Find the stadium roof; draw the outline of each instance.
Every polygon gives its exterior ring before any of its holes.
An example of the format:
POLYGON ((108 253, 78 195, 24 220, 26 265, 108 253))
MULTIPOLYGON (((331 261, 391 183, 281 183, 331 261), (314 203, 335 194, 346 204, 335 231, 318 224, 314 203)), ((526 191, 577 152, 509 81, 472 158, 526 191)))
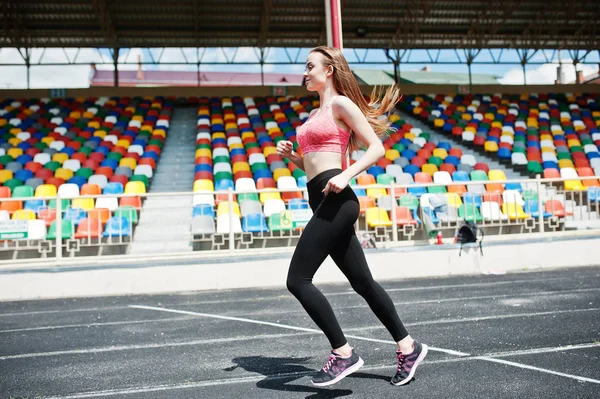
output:
MULTIPOLYGON (((324 0, 94 0, 90 1, 70 0, 37 1, 31 0, 5 0, 2 7, 3 31, 0 41, 1 47, 95 47, 99 48, 162 47, 312 47, 326 42, 324 0)), ((600 5, 599 1, 575 0, 566 2, 551 0, 341 0, 344 48, 493 48, 572 49, 594 50, 600 48, 600 5)))

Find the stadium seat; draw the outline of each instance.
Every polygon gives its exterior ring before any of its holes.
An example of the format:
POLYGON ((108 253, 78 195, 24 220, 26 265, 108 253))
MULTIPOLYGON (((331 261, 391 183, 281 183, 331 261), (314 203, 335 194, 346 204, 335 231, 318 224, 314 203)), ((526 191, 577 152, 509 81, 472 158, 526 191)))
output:
POLYGON ((264 214, 260 213, 255 213, 253 214, 248 214, 242 218, 242 230, 245 232, 260 233, 264 232, 268 232, 268 229, 264 214))
POLYGON ((130 220, 124 217, 111 217, 107 222, 104 231, 102 235, 104 237, 119 237, 119 238, 131 236, 132 232, 132 228, 130 220))
POLYGON ((371 207, 366 210, 366 215, 365 217, 367 225, 371 228, 374 228, 380 226, 392 226, 392 222, 389 217, 388 212, 383 209, 376 207, 371 207))

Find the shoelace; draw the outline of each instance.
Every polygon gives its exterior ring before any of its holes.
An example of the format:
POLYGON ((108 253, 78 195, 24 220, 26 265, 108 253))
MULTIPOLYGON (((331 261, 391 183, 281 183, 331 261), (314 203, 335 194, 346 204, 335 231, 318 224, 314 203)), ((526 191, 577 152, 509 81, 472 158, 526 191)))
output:
POLYGON ((323 368, 322 370, 326 373, 328 372, 330 367, 332 366, 334 361, 335 361, 335 356, 332 354, 331 353, 329 359, 327 363, 323 368))
POLYGON ((405 359, 404 355, 401 353, 400 353, 397 355, 398 359, 398 367, 397 371, 400 372, 402 371, 402 366, 405 359))

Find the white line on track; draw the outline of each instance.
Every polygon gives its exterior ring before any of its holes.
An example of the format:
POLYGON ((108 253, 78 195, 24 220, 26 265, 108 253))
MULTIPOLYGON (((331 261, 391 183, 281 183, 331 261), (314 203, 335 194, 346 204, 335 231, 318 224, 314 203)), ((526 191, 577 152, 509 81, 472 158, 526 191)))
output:
MULTIPOLYGON (((217 315, 180 310, 147 306, 139 305, 129 305, 134 308, 169 312, 187 314, 195 314, 202 317, 209 317, 235 321, 245 322, 254 324, 265 325, 286 329, 308 332, 321 332, 319 330, 293 326, 289 325, 242 318, 217 315)), ((584 382, 590 382, 600 384, 600 380, 597 380, 570 374, 562 373, 551 370, 536 367, 508 361, 501 359, 497 359, 487 356, 477 356, 476 359, 481 360, 509 365, 551 374, 573 379, 584 382)), ((470 354, 443 348, 430 347, 431 350, 451 354, 457 356, 464 357, 471 356, 470 354)), ((362 337, 358 336, 346 335, 347 337, 359 340, 391 344, 395 344, 395 342, 388 340, 384 340, 362 337)), ((547 312, 550 314, 554 312, 547 312)))

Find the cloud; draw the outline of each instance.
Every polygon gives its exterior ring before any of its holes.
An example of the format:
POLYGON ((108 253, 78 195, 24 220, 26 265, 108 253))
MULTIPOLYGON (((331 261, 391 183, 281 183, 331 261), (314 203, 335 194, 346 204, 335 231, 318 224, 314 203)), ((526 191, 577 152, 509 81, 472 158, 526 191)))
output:
MULTIPOLYGON (((526 67, 526 72, 527 84, 538 84, 542 85, 549 84, 554 84, 557 77, 557 70, 558 64, 544 64, 542 65, 526 67)), ((507 85, 524 85, 523 72, 521 67, 516 68, 513 68, 506 72, 503 77, 499 79, 499 83, 507 85)), ((566 82, 571 82, 575 81, 575 69, 572 63, 563 63, 563 77, 566 82)), ((596 67, 589 65, 578 65, 577 70, 582 70, 585 77, 596 72, 596 67)))

